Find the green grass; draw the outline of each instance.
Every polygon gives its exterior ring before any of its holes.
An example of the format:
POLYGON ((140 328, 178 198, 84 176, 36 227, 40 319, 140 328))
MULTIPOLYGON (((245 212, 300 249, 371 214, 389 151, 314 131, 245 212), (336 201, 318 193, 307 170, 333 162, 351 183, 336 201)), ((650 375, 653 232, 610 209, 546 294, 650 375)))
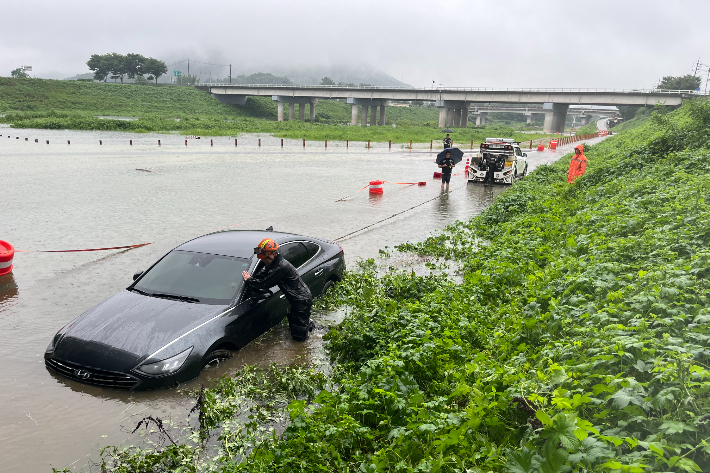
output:
POLYGON ((596 120, 595 121, 579 128, 575 134, 576 135, 583 135, 596 133, 598 130, 596 120))
MULTIPOLYGON (((438 109, 431 107, 389 107, 387 111, 387 127, 350 127, 351 107, 345 102, 321 100, 316 107, 315 123, 277 122, 277 104, 267 97, 251 97, 243 107, 221 104, 206 92, 189 87, 155 86, 32 79, 0 78, 0 111, 7 115, 0 120, 17 128, 62 129, 146 132, 163 132, 176 131, 188 134, 211 136, 232 136, 241 133, 271 133, 278 137, 313 140, 343 140, 405 143, 411 140, 418 143, 443 140, 438 127, 438 109), (97 116, 131 116, 139 119, 130 121, 97 118, 97 116)), ((502 126, 458 129, 453 136, 457 143, 479 141, 492 134, 524 141, 546 136, 542 134, 530 135, 514 133, 514 128, 502 126)))

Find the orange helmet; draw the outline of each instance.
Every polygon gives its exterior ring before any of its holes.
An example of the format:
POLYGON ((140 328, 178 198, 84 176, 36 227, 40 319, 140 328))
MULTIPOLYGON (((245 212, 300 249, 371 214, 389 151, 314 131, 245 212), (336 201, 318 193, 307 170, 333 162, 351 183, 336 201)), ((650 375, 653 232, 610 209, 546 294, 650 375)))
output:
POLYGON ((279 246, 273 239, 269 238, 264 238, 259 244, 255 249, 254 247, 254 252, 257 256, 258 259, 262 259, 266 257, 269 253, 277 251, 279 246))

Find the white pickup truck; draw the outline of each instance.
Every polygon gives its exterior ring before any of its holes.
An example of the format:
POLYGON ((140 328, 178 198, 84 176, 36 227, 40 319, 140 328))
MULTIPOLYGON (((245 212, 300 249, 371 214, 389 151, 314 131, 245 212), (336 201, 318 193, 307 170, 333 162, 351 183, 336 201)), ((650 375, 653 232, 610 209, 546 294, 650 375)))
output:
POLYGON ((495 183, 511 185, 518 179, 526 176, 528 168, 527 154, 522 152, 518 142, 507 138, 486 138, 485 143, 481 143, 478 153, 474 154, 469 167, 468 181, 476 183, 495 183))

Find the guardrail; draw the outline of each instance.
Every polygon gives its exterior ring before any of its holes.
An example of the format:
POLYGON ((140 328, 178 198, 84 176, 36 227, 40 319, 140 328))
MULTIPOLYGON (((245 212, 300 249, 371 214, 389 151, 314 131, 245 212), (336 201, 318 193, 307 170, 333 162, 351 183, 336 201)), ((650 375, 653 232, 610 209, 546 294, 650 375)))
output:
POLYGON ((335 85, 296 85, 274 84, 236 84, 212 83, 203 83, 198 86, 217 87, 245 88, 303 89, 366 90, 409 90, 445 92, 450 91, 491 92, 514 92, 537 93, 630 93, 653 94, 666 94, 709 95, 705 92, 696 90, 638 89, 583 88, 499 88, 469 87, 447 87, 423 88, 392 86, 356 86, 352 87, 335 85))

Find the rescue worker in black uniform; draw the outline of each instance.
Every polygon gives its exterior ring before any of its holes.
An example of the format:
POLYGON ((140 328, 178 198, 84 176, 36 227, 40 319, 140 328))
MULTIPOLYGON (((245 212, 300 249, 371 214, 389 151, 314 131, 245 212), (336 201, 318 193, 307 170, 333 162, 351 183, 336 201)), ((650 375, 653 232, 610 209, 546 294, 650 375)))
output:
POLYGON ((444 149, 447 149, 452 147, 453 142, 448 133, 447 132, 446 137, 443 141, 444 147, 444 149))
POLYGON ((246 270, 242 273, 245 283, 251 288, 257 290, 267 290, 275 285, 279 287, 289 301, 291 308, 287 315, 292 338, 298 341, 305 341, 309 336, 309 331, 313 329, 313 324, 310 320, 311 307, 313 302, 312 294, 292 264, 283 257, 278 251, 278 244, 269 238, 265 238, 254 250, 256 257, 264 263, 252 276, 246 270))

